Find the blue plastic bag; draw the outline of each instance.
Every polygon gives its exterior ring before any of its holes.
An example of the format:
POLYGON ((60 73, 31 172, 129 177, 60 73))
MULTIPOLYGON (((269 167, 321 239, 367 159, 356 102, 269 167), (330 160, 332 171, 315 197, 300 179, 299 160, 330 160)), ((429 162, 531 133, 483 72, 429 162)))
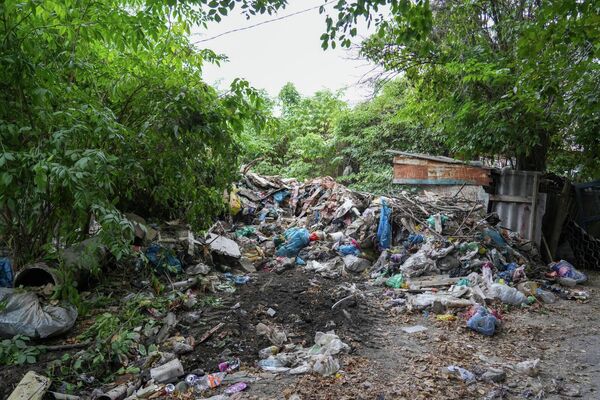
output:
POLYGON ((490 228, 486 228, 483 232, 485 238, 489 238, 494 244, 497 247, 501 249, 506 249, 507 245, 506 241, 504 239, 500 233, 494 229, 490 228))
POLYGON ((157 271, 161 272, 165 271, 177 274, 182 272, 182 266, 180 260, 173 255, 171 250, 167 249, 156 244, 151 244, 146 250, 145 254, 149 261, 154 266, 157 271))
POLYGON ((340 245, 337 250, 340 255, 344 256, 349 255, 353 255, 357 256, 360 255, 360 251, 357 247, 352 244, 347 244, 343 245, 340 245))
POLYGON ((483 334, 488 336, 492 336, 495 332, 498 322, 497 318, 486 310, 485 307, 480 307, 476 312, 467 322, 467 327, 475 331, 483 334))
POLYGON ((11 263, 8 258, 0 258, 0 287, 13 288, 13 281, 14 277, 11 263))
POLYGON ((290 192, 288 190, 284 190, 282 191, 276 192, 273 196, 274 200, 279 204, 283 202, 285 199, 286 198, 290 196, 290 192))
POLYGON ((415 245, 422 243, 424 240, 424 236, 420 234, 410 234, 407 239, 403 242, 403 246, 408 249, 409 248, 415 245))
POLYGON ((504 280, 504 281, 508 283, 512 282, 513 278, 513 275, 518 266, 516 263, 511 263, 504 266, 504 271, 497 273, 497 277, 504 280))
POLYGON ((577 283, 582 283, 587 280, 587 276, 583 273, 577 270, 573 265, 568 262, 564 260, 560 260, 560 261, 552 265, 551 268, 554 271, 556 271, 559 277, 574 279, 577 283))
POLYGON ((384 198, 381 198, 381 208, 380 219, 378 228, 377 233, 377 237, 380 249, 386 249, 390 248, 392 239, 392 232, 390 220, 391 214, 391 209, 388 207, 384 198))
POLYGON ((280 246, 276 252, 276 256, 281 257, 296 257, 302 248, 306 247, 310 242, 310 234, 308 230, 304 228, 291 228, 284 231, 285 243, 280 246))
POLYGON ((228 272, 224 273, 224 277, 238 285, 243 285, 249 282, 250 281, 250 277, 246 275, 233 275, 232 273, 228 272))

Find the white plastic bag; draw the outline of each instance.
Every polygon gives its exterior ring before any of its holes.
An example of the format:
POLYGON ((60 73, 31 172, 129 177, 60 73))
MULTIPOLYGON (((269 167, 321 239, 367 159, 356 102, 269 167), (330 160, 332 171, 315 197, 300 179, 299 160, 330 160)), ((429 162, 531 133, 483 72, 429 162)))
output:
POLYGON ((334 374, 338 371, 340 367, 338 361, 330 355, 326 354, 320 354, 313 357, 314 364, 313 365, 313 371, 323 376, 329 376, 334 374))
POLYGON ((499 298, 503 303, 514 305, 519 305, 527 302, 527 297, 522 293, 516 289, 512 287, 503 284, 495 283, 491 285, 491 292, 495 298, 499 298))
POLYGON ((256 324, 256 332, 259 336, 263 335, 267 337, 273 344, 277 346, 281 346, 287 341, 287 337, 284 331, 279 330, 275 327, 270 327, 262 323, 256 324))

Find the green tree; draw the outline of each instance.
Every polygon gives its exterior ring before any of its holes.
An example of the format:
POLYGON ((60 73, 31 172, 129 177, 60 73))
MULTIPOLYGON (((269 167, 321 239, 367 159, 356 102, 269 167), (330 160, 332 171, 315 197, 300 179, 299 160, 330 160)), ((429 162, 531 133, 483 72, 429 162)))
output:
POLYGON ((11 247, 17 266, 44 255, 54 240, 67 245, 85 237, 91 214, 101 223, 103 238, 117 256, 126 250, 132 227, 122 218, 121 211, 146 211, 150 217, 183 216, 198 228, 206 227, 222 206, 221 193, 235 177, 238 136, 246 122, 259 125, 265 122, 262 98, 244 81, 236 80, 228 93, 220 94, 201 80, 203 63, 219 60, 213 52, 194 49, 187 36, 192 25, 220 19, 238 5, 248 14, 271 13, 285 5, 284 1, 192 2, 132 1, 37 0, 25 1, 7 0, 0 4, 0 168, 0 238, 11 247))
POLYGON ((375 98, 358 105, 354 109, 348 110, 338 119, 335 130, 335 144, 346 171, 351 173, 338 179, 357 189, 380 192, 393 191, 391 161, 394 156, 388 153, 389 149, 437 154, 447 154, 448 150, 444 143, 443 135, 435 133, 434 127, 429 123, 423 109, 419 103, 415 89, 407 79, 399 79, 386 83, 375 98))
POLYGON ((271 123, 258 130, 250 127, 244 132, 245 162, 260 157, 265 160, 257 167, 257 171, 267 174, 278 174, 301 179, 323 175, 337 175, 340 159, 336 157, 335 138, 335 128, 339 117, 347 107, 346 103, 341 100, 339 95, 328 91, 320 91, 309 97, 302 97, 293 84, 288 83, 281 89, 276 102, 272 104, 272 112, 279 111, 280 115, 275 123, 271 123))
POLYGON ((455 155, 470 157, 498 155, 516 159, 517 168, 539 170, 551 169, 558 172, 579 171, 581 179, 597 176, 600 172, 597 154, 600 145, 598 135, 599 123, 598 91, 600 80, 597 45, 600 33, 597 8, 592 1, 573 2, 535 1, 477 1, 453 0, 422 5, 431 11, 431 24, 415 24, 418 19, 410 13, 393 14, 392 22, 382 26, 381 33, 363 43, 362 54, 382 65, 387 70, 404 74, 416 88, 422 109, 431 111, 429 118, 437 131, 444 132, 447 144, 455 155))

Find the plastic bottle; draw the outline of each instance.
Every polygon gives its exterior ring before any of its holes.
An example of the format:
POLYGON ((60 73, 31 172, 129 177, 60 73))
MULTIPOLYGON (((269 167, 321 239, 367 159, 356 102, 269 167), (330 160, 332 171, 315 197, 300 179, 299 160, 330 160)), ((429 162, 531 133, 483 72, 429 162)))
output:
POLYGON ((198 378, 194 384, 194 389, 196 393, 200 393, 210 388, 215 388, 221 385, 223 379, 226 375, 225 371, 212 374, 208 374, 198 378))
POLYGON ((279 352, 279 348, 278 347, 273 345, 262 349, 258 351, 259 356, 261 359, 265 359, 269 357, 270 356, 277 354, 279 352))
POLYGON ((164 389, 166 394, 168 395, 172 394, 175 390, 175 385, 171 384, 167 384, 164 389))
POLYGON ((193 374, 190 374, 186 376, 185 381, 189 386, 193 386, 195 384, 199 377, 197 375, 193 374))
POLYGON ((285 367, 284 363, 280 360, 272 356, 271 356, 267 358, 259 361, 258 363, 259 367, 263 368, 276 368, 285 367))
POLYGON ((548 291, 538 288, 536 291, 536 295, 542 302, 547 303, 553 303, 557 300, 554 294, 548 291))
POLYGON ((241 363, 239 359, 232 359, 219 363, 218 366, 220 372, 230 372, 235 370, 239 368, 241 363))

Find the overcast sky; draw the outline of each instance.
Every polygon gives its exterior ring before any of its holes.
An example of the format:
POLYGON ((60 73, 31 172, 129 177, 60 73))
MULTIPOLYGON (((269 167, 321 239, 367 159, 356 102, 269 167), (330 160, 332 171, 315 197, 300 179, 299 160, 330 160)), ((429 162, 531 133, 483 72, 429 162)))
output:
MULTIPOLYGON (((293 82, 302 94, 308 96, 319 90, 326 88, 332 90, 345 89, 344 98, 353 105, 365 99, 372 93, 367 86, 357 84, 361 77, 373 67, 364 60, 355 60, 352 52, 338 47, 334 50, 322 51, 319 36, 325 31, 325 16, 315 9, 305 13, 269 23, 243 31, 231 33, 198 45, 227 55, 230 61, 218 67, 213 65, 205 66, 204 77, 207 82, 225 89, 232 80, 238 77, 247 79, 254 87, 265 90, 272 96, 276 96, 283 85, 287 82, 293 82)), ((292 0, 290 5, 276 16, 257 16, 248 20, 237 12, 224 18, 220 23, 211 23, 207 30, 197 29, 193 31, 192 41, 209 38, 230 30, 244 27, 323 4, 323 0, 292 0)), ((359 26, 359 35, 367 36, 366 28, 359 26)))

